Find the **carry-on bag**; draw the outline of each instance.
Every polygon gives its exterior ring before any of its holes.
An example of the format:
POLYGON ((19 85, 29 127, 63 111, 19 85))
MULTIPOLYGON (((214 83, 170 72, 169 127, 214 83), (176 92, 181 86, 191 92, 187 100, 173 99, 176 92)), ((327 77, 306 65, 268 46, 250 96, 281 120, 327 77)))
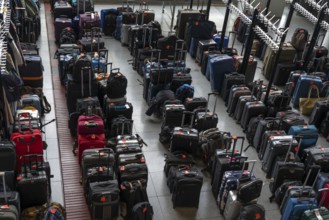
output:
POLYGON ((148 178, 148 169, 146 164, 144 163, 131 163, 121 166, 119 166, 118 171, 118 177, 119 183, 121 183, 125 181, 129 181, 141 179, 145 179, 147 182, 148 178))
POLYGON ((261 142, 259 147, 258 156, 259 159, 262 160, 268 145, 268 143, 274 135, 275 136, 282 136, 286 135, 286 132, 282 130, 272 130, 274 131, 269 130, 267 131, 265 131, 261 138, 261 142))
POLYGON ((241 119, 241 126, 245 131, 248 127, 248 125, 251 118, 260 115, 266 115, 267 109, 267 108, 263 102, 259 101, 254 101, 256 102, 247 102, 244 107, 243 113, 241 119))
POLYGON ((3 219, 10 220, 19 220, 21 211, 20 206, 20 198, 18 192, 8 190, 5 183, 6 183, 5 174, 4 172, 0 172, 0 176, 2 176, 2 178, 3 192, 0 194, 1 204, 3 204, 0 209, 1 218, 3 219))
POLYGON ((231 72, 233 73, 228 73, 224 75, 224 79, 222 89, 220 94, 224 101, 227 102, 228 100, 231 88, 234 85, 244 85, 245 83, 245 76, 242 74, 235 72, 231 72))
POLYGON ((181 151, 177 151, 173 152, 169 152, 166 154, 165 155, 165 162, 164 171, 167 178, 169 171, 171 168, 172 167, 182 165, 186 165, 190 166, 195 164, 195 160, 194 160, 193 156, 185 152, 181 151))
POLYGON ((77 131, 78 135, 89 134, 104 134, 104 124, 103 120, 100 116, 96 115, 80 115, 78 119, 77 131))
MULTIPOLYGON (((104 133, 102 134, 86 134, 78 135, 77 140, 77 152, 79 163, 80 165, 81 163, 82 155, 84 151, 84 150, 88 149, 99 148, 104 148, 105 146, 105 135, 104 133)), ((73 153, 75 154, 75 150, 73 153)))
POLYGON ((61 16, 55 19, 55 25, 54 23, 55 29, 55 41, 59 43, 61 34, 64 29, 67 28, 71 28, 72 24, 72 19, 64 16, 65 17, 61 16))
POLYGON ((127 91, 127 84, 128 86, 127 78, 121 73, 119 68, 115 68, 111 70, 110 76, 107 80, 107 96, 112 99, 120 98, 125 96, 127 91))
POLYGON ((215 93, 209 93, 208 96, 207 105, 204 109, 203 111, 196 111, 195 114, 194 119, 195 117, 195 128, 200 132, 208 129, 217 127, 218 121, 218 116, 216 112, 216 106, 218 97, 216 96, 219 94, 215 93), (208 107, 210 96, 213 96, 211 95, 215 96, 215 101, 213 111, 211 112, 208 111, 208 107))
POLYGON ((254 219, 261 220, 265 220, 265 209, 263 205, 255 203, 250 203, 252 204, 243 205, 243 206, 240 212, 240 220, 249 220, 254 219))
POLYGON ((192 97, 194 98, 189 98, 185 99, 184 103, 185 109, 186 111, 190 111, 193 112, 196 108, 201 107, 202 107, 206 108, 208 103, 207 99, 203 97, 192 97))
POLYGON ((24 55, 24 58, 26 65, 19 66, 19 73, 23 81, 25 86, 38 87, 43 87, 43 70, 44 70, 41 57, 38 55, 24 55))
POLYGON ((229 115, 233 115, 237 106, 238 101, 240 96, 252 95, 251 94, 251 92, 248 87, 242 85, 238 85, 234 86, 234 84, 231 88, 227 104, 227 112, 229 115))

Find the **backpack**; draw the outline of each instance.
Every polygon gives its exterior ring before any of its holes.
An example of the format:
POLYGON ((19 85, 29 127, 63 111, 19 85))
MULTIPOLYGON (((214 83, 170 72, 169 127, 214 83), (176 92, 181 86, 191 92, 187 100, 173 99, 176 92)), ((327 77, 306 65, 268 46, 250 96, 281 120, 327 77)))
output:
POLYGON ((305 29, 301 28, 297 28, 294 33, 291 40, 291 43, 294 48, 299 51, 303 51, 307 42, 308 36, 308 31, 305 29))
POLYGON ((194 94, 194 87, 188 84, 184 84, 178 88, 176 92, 176 94, 175 94, 177 99, 182 101, 183 102, 184 102, 186 98, 193 98, 194 94))
POLYGON ((87 83, 92 81, 96 78, 95 77, 92 71, 92 62, 90 57, 84 54, 80 54, 82 55, 77 56, 76 60, 74 64, 73 71, 73 79, 77 82, 83 82, 87 83))
POLYGON ((60 35, 59 42, 59 44, 75 44, 76 42, 76 38, 75 33, 73 29, 69 27, 68 27, 64 29, 63 29, 60 35))
POLYGON ((140 202, 133 206, 131 213, 127 219, 130 220, 152 220, 154 212, 153 213, 153 208, 149 202, 140 202))
POLYGON ((112 99, 121 98, 125 96, 126 95, 127 85, 128 84, 127 79, 119 70, 116 72, 111 71, 111 73, 107 81, 107 94, 108 98, 112 99))
POLYGON ((47 208, 45 212, 44 211, 44 216, 43 220, 66 220, 66 210, 60 203, 52 202, 47 208))

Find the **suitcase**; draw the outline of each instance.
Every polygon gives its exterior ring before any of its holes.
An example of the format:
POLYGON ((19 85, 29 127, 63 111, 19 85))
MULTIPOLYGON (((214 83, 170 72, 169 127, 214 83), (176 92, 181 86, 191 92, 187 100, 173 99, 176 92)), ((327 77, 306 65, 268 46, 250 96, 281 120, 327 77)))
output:
POLYGON ((56 42, 59 42, 61 34, 63 30, 64 29, 68 27, 70 28, 72 25, 72 20, 71 18, 63 17, 59 17, 55 19, 55 38, 56 42))
POLYGON ((141 25, 150 23, 150 22, 155 20, 155 11, 146 9, 147 10, 142 10, 136 11, 137 17, 137 24, 141 25))
POLYGON ((0 171, 14 171, 16 167, 16 146, 14 142, 12 141, 6 140, 4 140, 0 142, 0 171))
POLYGON ((220 94, 222 87, 224 79, 224 75, 229 73, 234 72, 233 65, 233 60, 230 56, 223 54, 224 55, 220 55, 208 60, 208 65, 206 75, 206 77, 210 80, 211 86, 212 91, 216 91, 220 94))
POLYGON ((76 112, 80 112, 80 113, 84 114, 88 113, 88 110, 95 108, 96 108, 100 107, 100 103, 97 97, 87 97, 85 98, 77 99, 76 104, 76 112))
POLYGON ((140 163, 142 164, 145 163, 145 158, 142 152, 138 152, 136 153, 127 153, 118 155, 117 160, 117 164, 119 167, 122 166, 129 164, 140 163))
POLYGON ((15 121, 14 123, 12 132, 18 132, 19 130, 19 126, 20 126, 22 131, 30 130, 29 129, 29 120, 30 120, 32 125, 32 129, 38 129, 40 130, 42 126, 40 117, 38 112, 39 111, 34 109, 32 110, 17 110, 16 113, 15 121), (21 115, 21 117, 20 118, 17 116, 21 115), (26 113, 28 114, 25 114, 26 113))
POLYGON ((137 16, 134 12, 130 11, 132 12, 128 11, 130 12, 124 12, 120 13, 122 14, 122 24, 131 25, 137 24, 136 23, 137 16))
POLYGON ((82 47, 82 51, 87 52, 97 52, 101 50, 105 49, 105 42, 104 38, 100 36, 100 32, 95 32, 98 34, 96 35, 92 34, 92 36, 89 36, 83 37, 78 41, 79 43, 82 47))
POLYGON ((175 175, 175 179, 174 179, 172 196, 173 208, 180 207, 194 207, 198 208, 199 206, 199 201, 201 190, 201 189, 203 182, 203 176, 201 172, 196 169, 192 169, 194 170, 177 170, 175 175))
POLYGON ((317 127, 318 128, 320 128, 321 124, 321 122, 325 119, 326 115, 326 114, 329 110, 329 105, 328 101, 317 101, 313 109, 309 119, 309 124, 311 124, 317 127))
POLYGON ((248 127, 248 125, 251 118, 260 115, 266 115, 267 109, 267 108, 264 103, 260 101, 255 101, 257 102, 247 102, 244 107, 243 113, 241 119, 241 126, 245 131, 248 127))
POLYGON ((173 76, 172 80, 170 84, 170 89, 174 92, 176 92, 179 87, 185 84, 191 85, 192 81, 192 76, 188 73, 183 71, 179 71, 181 72, 175 73, 174 72, 173 76))
POLYGON ((263 171, 266 172, 266 176, 267 178, 271 178, 272 177, 272 173, 276 162, 284 160, 285 156, 290 151, 294 152, 296 147, 298 146, 298 143, 294 138, 292 142, 292 136, 288 135, 286 136, 275 136, 271 138, 270 139, 267 146, 263 157, 262 168, 263 171), (294 148, 289 147, 293 144, 294 148))
POLYGON ((132 135, 133 125, 133 120, 125 118, 124 116, 120 116, 115 118, 111 121, 110 133, 110 137, 115 137, 118 135, 132 135))
MULTIPOLYGON (((300 98, 304 98, 308 96, 308 92, 310 88, 310 87, 314 85, 318 87, 319 90, 321 90, 322 86, 322 82, 320 78, 315 76, 311 76, 301 75, 297 82, 292 99, 292 103, 295 108, 299 106, 299 104, 300 98)), ((310 96, 313 98, 314 96, 315 95, 310 96)))
POLYGON ((195 113, 193 120, 195 117, 195 128, 200 132, 208 129, 217 127, 218 121, 218 116, 216 112, 217 97, 217 94, 215 93, 210 93, 208 94, 207 107, 200 111, 194 111, 195 113), (211 95, 215 96, 215 101, 213 111, 211 112, 208 111, 208 107, 209 99, 211 95))
POLYGON ((181 122, 183 117, 183 113, 185 110, 185 106, 181 104, 165 104, 164 107, 163 117, 161 127, 167 126, 171 128, 177 127, 180 126, 180 122, 181 122))
MULTIPOLYGON (((222 32, 221 31, 219 32, 218 33, 213 35, 213 39, 216 43, 216 49, 219 49, 219 46, 221 42, 221 34, 222 32)), ((229 40, 229 36, 224 36, 223 48, 228 48, 229 40)))
POLYGON ((248 182, 240 184, 237 190, 237 196, 239 200, 240 201, 245 204, 246 203, 252 202, 254 200, 258 199, 261 195, 262 188, 263 184, 263 181, 260 179, 255 179, 248 182))
MULTIPOLYGON (((247 104, 245 103, 254 102, 258 100, 254 97, 256 96, 246 95, 248 96, 240 96, 237 102, 233 117, 236 121, 237 119, 236 123, 240 123, 243 114, 244 106, 247 104)), ((231 114, 230 116, 232 116, 231 114)))
POLYGON ((108 103, 105 107, 105 115, 106 119, 105 120, 108 128, 111 128, 111 124, 113 119, 119 116, 123 116, 127 118, 128 119, 132 119, 133 110, 133 106, 131 103, 127 102, 121 102, 119 103, 108 103))
POLYGON ((48 180, 47 176, 46 171, 39 167, 43 167, 43 160, 39 160, 37 155, 29 156, 22 157, 23 162, 22 171, 17 178, 18 182, 17 183, 17 189, 20 195, 20 201, 21 209, 23 209, 34 206, 40 206, 48 202, 49 196, 48 180), (41 161, 36 163, 32 161, 41 161), (33 167, 32 165, 33 162, 33 167))
POLYGON ((279 121, 274 118, 267 117, 262 120, 260 120, 257 126, 256 132, 253 137, 252 142, 252 144, 256 149, 258 153, 260 150, 260 146, 262 139, 263 134, 268 130, 275 130, 279 129, 279 121))
POLYGON ((128 46, 129 38, 129 28, 133 25, 127 24, 122 24, 121 31, 121 45, 124 46, 128 46))
POLYGON ((244 163, 247 159, 247 157, 243 157, 239 156, 242 154, 235 152, 237 143, 240 139, 242 140, 240 153, 241 151, 242 153, 244 141, 245 137, 235 137, 237 136, 231 138, 233 138, 232 144, 233 146, 231 151, 229 152, 226 150, 222 150, 221 154, 217 156, 215 156, 215 163, 213 167, 212 176, 212 181, 211 181, 213 196, 214 194, 215 199, 217 199, 219 193, 220 187, 224 173, 227 171, 241 170, 244 164, 244 163))
POLYGON ((125 181, 131 181, 141 179, 145 179, 147 182, 148 178, 148 169, 146 164, 144 163, 131 163, 123 166, 119 166, 118 171, 118 177, 119 183, 121 183, 125 181))
POLYGON ((237 193, 234 189, 233 191, 229 191, 229 195, 228 196, 227 201, 224 212, 224 218, 227 219, 238 219, 242 205, 240 201, 237 198, 237 193))
POLYGON ((292 72, 296 70, 296 65, 291 63, 279 63, 276 67, 275 75, 274 77, 273 84, 278 86, 282 86, 286 84, 288 81, 289 77, 291 73, 292 72))
POLYGON ((42 106, 41 101, 39 96, 35 94, 25 94, 23 95, 22 95, 20 100, 21 106, 19 106, 19 109, 26 110, 37 110, 42 116, 43 111, 42 110, 42 106))
POLYGON ((304 71, 298 70, 294 70, 296 71, 291 71, 289 75, 288 81, 286 82, 294 84, 293 85, 291 88, 290 86, 291 90, 289 94, 291 98, 292 97, 298 81, 301 75, 306 75, 306 72, 304 71))
POLYGON ((168 177, 169 169, 170 171, 171 167, 176 167, 180 165, 186 165, 191 166, 195 164, 195 160, 194 160, 193 156, 185 152, 181 151, 176 151, 174 152, 169 152, 166 154, 165 155, 165 163, 164 170, 166 177, 168 177))
POLYGON ((265 131, 263 135, 262 136, 261 142, 258 154, 258 157, 261 161, 263 158, 268 145, 268 143, 272 137, 273 136, 282 136, 286 135, 286 132, 282 130, 275 130, 271 131, 265 131))
POLYGON ((209 47, 215 47, 216 43, 213 39, 209 39, 211 40, 200 40, 198 43, 196 54, 196 58, 195 61, 201 65, 203 59, 203 55, 205 51, 208 51, 209 47))
POLYGON ((240 216, 240 220, 249 220, 254 219, 261 220, 265 220, 265 208, 261 205, 256 203, 252 203, 252 204, 243 205, 242 209, 241 210, 240 216))
MULTIPOLYGON (((22 156, 30 154, 41 154, 42 156, 43 152, 44 144, 43 144, 41 131, 38 129, 33 129, 31 128, 32 124, 31 125, 31 121, 29 118, 29 129, 25 131, 21 131, 21 127, 19 124, 18 131, 19 132, 13 132, 11 135, 10 139, 15 143, 16 147, 16 172, 20 172, 23 160, 22 156)), ((17 117, 19 118, 22 116, 20 115, 17 117)))
POLYGON ((27 65, 19 66, 19 71, 21 78, 24 82, 24 86, 39 87, 43 87, 43 69, 42 60, 40 56, 38 55, 24 55, 24 59, 26 64, 27 65))
POLYGON ((301 219, 302 216, 304 212, 308 210, 311 207, 317 207, 317 202, 315 198, 306 198, 302 199, 298 198, 289 198, 287 202, 288 203, 282 215, 282 220, 297 219, 301 219))
POLYGON ((103 120, 100 116, 96 115, 80 115, 78 119, 78 123, 77 128, 78 135, 91 134, 104 134, 104 124, 103 120))
POLYGON ((111 70, 111 73, 108 79, 107 80, 107 84, 106 89, 107 93, 107 97, 114 99, 121 98, 125 96, 127 92, 127 83, 128 85, 127 79, 125 75, 121 73, 119 68, 116 68, 111 70))
POLYGON ((230 91, 229 98, 227 104, 227 113, 231 116, 234 112, 237 106, 237 102, 238 102, 240 96, 244 96, 251 95, 251 92, 248 87, 239 85, 235 86, 232 86, 230 91))
POLYGON ((207 108, 208 102, 206 98, 202 97, 195 97, 193 98, 187 98, 184 102, 185 110, 188 111, 192 112, 196 109, 200 107, 204 107, 207 108))
POLYGON ((1 218, 4 219, 12 220, 16 220, 20 219, 20 215, 21 211, 20 206, 20 198, 18 192, 14 191, 11 191, 7 190, 6 184, 6 178, 4 173, 1 173, 2 178, 3 192, 0 193, 0 203, 3 204, 0 209, 1 218))
POLYGON ((107 165, 103 166, 97 165, 97 166, 89 168, 86 171, 83 175, 83 181, 82 183, 84 188, 84 192, 87 197, 89 194, 89 187, 91 183, 99 182, 103 182, 110 181, 115 179, 115 174, 113 166, 109 166, 107 165))
POLYGON ((178 9, 176 24, 177 28, 176 35, 179 39, 184 39, 185 37, 185 31, 187 24, 187 23, 189 20, 189 19, 199 15, 201 13, 197 10, 189 9, 180 9, 179 11, 178 9))
MULTIPOLYGON (((106 16, 109 15, 113 15, 115 17, 119 14, 118 10, 114 8, 110 8, 112 9, 102 9, 100 12, 101 27, 104 34, 105 34, 106 29, 108 24, 104 24, 106 23, 105 19, 106 21, 106 16)), ((115 20, 113 21, 114 25, 116 24, 115 20)))
POLYGON ((93 220, 97 220, 112 219, 116 218, 120 215, 119 208, 120 196, 120 192, 117 180, 109 180, 111 181, 99 182, 95 182, 90 184, 89 189, 88 203, 90 204, 90 212, 93 220))
POLYGON ((86 12, 82 14, 80 14, 80 19, 79 24, 80 30, 80 34, 84 34, 84 33, 89 31, 93 28, 98 27, 96 28, 101 28, 101 21, 98 13, 97 11, 95 12, 86 12))
POLYGON ((66 16, 68 18, 73 18, 73 11, 72 7, 69 2, 64 1, 60 0, 55 2, 53 12, 53 16, 55 20, 58 18, 60 18, 62 16, 66 16))
POLYGON ((206 75, 208 66, 208 60, 221 54, 221 52, 219 51, 206 51, 203 56, 203 59, 201 65, 201 73, 204 75, 206 75))
MULTIPOLYGON (((251 54, 250 56, 245 73, 245 83, 248 84, 254 81, 254 77, 256 72, 257 64, 257 62, 251 54)), ((234 64, 236 71, 240 71, 241 72, 240 68, 241 68, 243 61, 243 56, 235 55, 237 56, 233 56, 234 62, 234 64)))
POLYGON ((304 125, 306 124, 303 117, 299 115, 287 115, 287 116, 282 118, 280 124, 281 122, 280 129, 281 129, 288 133, 291 127, 294 126, 300 125, 304 125))
POLYGON ((297 135, 302 137, 302 142, 300 146, 299 156, 302 161, 304 161, 306 156, 304 150, 305 149, 312 146, 316 145, 317 141, 319 137, 317 128, 313 125, 296 125, 298 126, 293 126, 289 129, 288 134, 289 135, 297 135))
POLYGON ((103 134, 85 134, 83 135, 78 135, 77 140, 77 147, 78 145, 77 151, 79 152, 77 152, 79 164, 81 164, 82 155, 84 151, 84 150, 89 149, 100 148, 104 148, 105 146, 105 135, 103 134))
POLYGON ((116 26, 115 30, 113 34, 115 39, 119 41, 121 40, 121 36, 122 20, 122 15, 118 15, 117 17, 116 15, 116 26))
POLYGON ((321 219, 325 219, 329 218, 329 212, 327 208, 324 207, 320 207, 318 208, 307 210, 305 211, 302 216, 302 220, 306 220, 321 219))
POLYGON ((187 112, 185 111, 182 118, 181 127, 176 127, 174 128, 172 137, 170 141, 170 146, 169 148, 170 152, 180 151, 184 151, 193 155, 197 155, 199 152, 198 141, 199 143, 199 135, 197 130, 191 127, 193 127, 194 116, 192 112, 187 112), (192 117, 190 125, 186 127, 184 126, 186 115, 189 115, 188 114, 192 115, 192 117))
POLYGON ((117 15, 113 14, 109 14, 105 16, 104 21, 103 28, 103 32, 105 36, 113 36, 115 32, 116 28, 116 25, 117 15))
POLYGON ((220 95, 221 93, 221 96, 225 102, 225 104, 228 100, 230 92, 231 87, 234 85, 244 85, 245 83, 245 75, 237 73, 238 72, 233 72, 224 75, 224 79, 222 89, 220 95))

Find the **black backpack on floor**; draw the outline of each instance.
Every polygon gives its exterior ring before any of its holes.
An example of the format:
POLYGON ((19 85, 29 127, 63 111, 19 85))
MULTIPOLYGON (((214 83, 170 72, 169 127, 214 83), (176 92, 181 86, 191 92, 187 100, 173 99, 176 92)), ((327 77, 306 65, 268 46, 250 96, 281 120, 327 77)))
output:
POLYGON ((141 202, 139 203, 135 204, 130 215, 127 219, 130 220, 152 220, 154 212, 153 213, 153 208, 149 202, 141 202))

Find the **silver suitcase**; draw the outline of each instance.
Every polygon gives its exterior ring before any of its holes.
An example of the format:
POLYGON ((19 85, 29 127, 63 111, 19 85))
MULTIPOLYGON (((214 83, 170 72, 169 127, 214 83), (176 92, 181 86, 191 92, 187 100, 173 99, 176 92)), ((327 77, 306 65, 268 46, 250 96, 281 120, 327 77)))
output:
POLYGON ((235 191, 229 191, 229 196, 228 196, 224 212, 224 216, 225 220, 237 220, 240 214, 240 212, 242 205, 237 199, 237 191, 233 190, 235 191))
POLYGON ((127 46, 128 45, 129 37, 129 29, 132 25, 123 24, 121 30, 121 43, 123 46, 127 46))

